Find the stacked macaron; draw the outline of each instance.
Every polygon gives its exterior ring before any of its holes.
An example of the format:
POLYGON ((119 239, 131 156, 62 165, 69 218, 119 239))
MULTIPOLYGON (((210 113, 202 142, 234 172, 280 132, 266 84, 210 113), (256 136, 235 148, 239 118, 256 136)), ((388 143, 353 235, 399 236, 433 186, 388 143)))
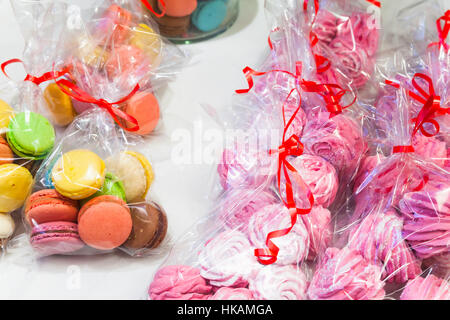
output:
MULTIPOLYGON (((208 33, 213 31, 220 27, 225 20, 228 12, 227 0, 186 0, 184 1, 174 0, 165 1, 166 14, 157 20, 160 27, 161 33, 165 36, 173 38, 182 38, 187 37, 189 30, 191 29, 205 33, 208 33)), ((163 10, 161 2, 158 2, 159 9, 163 10)))
MULTIPOLYGON (((137 120, 140 129, 134 132, 140 135, 147 135, 156 129, 160 116, 159 102, 152 92, 150 80, 151 73, 160 65, 162 57, 163 42, 158 33, 145 23, 140 23, 131 12, 116 4, 111 4, 96 21, 90 35, 82 35, 76 41, 77 49, 71 59, 72 69, 70 73, 70 79, 74 81, 77 86, 95 98, 110 101, 116 101, 123 97, 128 96, 138 83, 142 89, 128 99, 120 106, 124 112, 137 120)), ((45 97, 50 110, 58 120, 58 124, 65 125, 72 121, 74 113, 80 114, 91 108, 93 104, 78 101, 65 95, 57 85, 50 85, 45 92, 45 97)), ((124 125, 128 127, 135 127, 134 123, 125 121, 124 125)))
POLYGON ((136 152, 127 151, 104 160, 95 153, 84 149, 76 149, 63 154, 50 167, 51 189, 43 189, 34 193, 28 198, 24 212, 25 221, 31 228, 30 240, 33 247, 42 255, 64 254, 73 253, 81 249, 86 245, 97 250, 108 251, 119 247, 133 255, 158 247, 165 237, 167 230, 167 220, 164 211, 157 205, 151 202, 145 202, 146 195, 154 179, 152 167, 146 157, 136 152))
POLYGON ((31 190, 33 181, 33 177, 30 171, 34 165, 36 160, 39 160, 46 156, 53 148, 55 137, 54 129, 47 119, 36 113, 28 111, 14 113, 13 109, 5 102, 0 100, 0 195, 1 231, 0 240, 6 239, 10 237, 14 230, 14 224, 11 218, 8 214, 20 208, 24 203, 31 190))

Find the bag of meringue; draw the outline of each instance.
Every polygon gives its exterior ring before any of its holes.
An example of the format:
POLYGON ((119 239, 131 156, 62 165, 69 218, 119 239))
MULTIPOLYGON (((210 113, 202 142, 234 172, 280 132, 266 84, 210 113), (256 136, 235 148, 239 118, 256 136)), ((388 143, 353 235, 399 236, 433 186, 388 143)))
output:
POLYGON ((109 253, 115 250, 121 250, 132 256, 155 254, 161 252, 167 240, 168 221, 164 210, 149 192, 157 174, 147 156, 137 151, 142 145, 138 137, 127 137, 123 130, 117 128, 105 110, 93 109, 76 118, 67 129, 63 137, 54 150, 44 161, 36 175, 33 191, 26 201, 22 216, 29 238, 31 246, 38 257, 60 254, 69 255, 83 255, 109 253))

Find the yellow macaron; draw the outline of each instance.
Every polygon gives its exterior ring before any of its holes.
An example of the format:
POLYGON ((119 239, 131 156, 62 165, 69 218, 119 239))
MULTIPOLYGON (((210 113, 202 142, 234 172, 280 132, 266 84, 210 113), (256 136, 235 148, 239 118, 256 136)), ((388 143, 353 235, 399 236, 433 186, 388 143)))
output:
POLYGON ((75 111, 73 107, 71 98, 61 90, 61 89, 56 83, 52 83, 48 85, 44 91, 43 96, 47 104, 48 108, 52 115, 56 125, 61 126, 66 126, 71 123, 76 115, 75 111))
POLYGON ((136 202, 144 200, 149 189, 154 179, 154 173, 151 165, 145 156, 137 152, 127 151, 115 156, 111 157, 106 160, 107 171, 116 175, 123 183, 127 200, 130 203, 136 202))
POLYGON ((76 53, 78 57, 82 62, 91 67, 98 67, 102 68, 109 59, 109 52, 103 48, 97 45, 94 41, 87 37, 81 37, 77 39, 77 43, 78 49, 76 53))
POLYGON ((61 194, 71 199, 80 200, 88 197, 99 191, 104 182, 106 172, 105 171, 105 163, 98 155, 91 151, 83 149, 76 149, 64 154, 58 160, 52 170, 52 180, 56 190, 61 194))
POLYGON ((9 125, 9 123, 12 117, 14 117, 14 112, 12 108, 4 101, 0 99, 0 134, 5 134, 9 125))
POLYGON ((142 50, 150 60, 152 68, 153 69, 157 68, 161 61, 161 54, 163 42, 159 34, 146 24, 139 24, 138 26, 134 27, 131 33, 130 40, 130 44, 142 50))
POLYGON ((33 178, 29 170, 16 164, 5 164, 0 166, 0 212, 5 213, 13 211, 21 207, 25 201, 31 190, 33 182, 33 178))

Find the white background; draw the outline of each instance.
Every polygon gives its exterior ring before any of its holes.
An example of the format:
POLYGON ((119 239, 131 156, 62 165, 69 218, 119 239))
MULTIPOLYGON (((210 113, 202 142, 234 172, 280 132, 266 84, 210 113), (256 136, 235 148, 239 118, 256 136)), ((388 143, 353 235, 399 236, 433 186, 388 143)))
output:
MULTIPOLYGON (((189 165, 174 165, 170 159, 170 152, 165 148, 173 131, 181 127, 192 131, 194 122, 201 121, 205 127, 214 125, 202 111, 200 104, 206 103, 217 108, 227 108, 234 89, 242 88, 245 84, 241 69, 247 65, 257 68, 258 64, 267 48, 267 38, 268 32, 263 7, 263 0, 241 0, 241 10, 239 18, 235 25, 225 33, 216 38, 203 43, 182 47, 190 51, 191 59, 189 64, 160 96, 161 105, 165 108, 164 119, 164 130, 161 137, 151 139, 143 152, 152 157, 157 180, 152 188, 150 197, 156 199, 165 209, 169 217, 171 239, 175 239, 182 235, 199 218, 206 214, 208 203, 206 199, 210 192, 210 177, 214 166, 205 164, 189 165)), ((164 257, 132 258, 122 254, 80 257, 50 257, 33 264, 27 257, 27 252, 23 249, 14 252, 0 263, 0 299, 142 299, 153 274, 164 257), (24 254, 24 258, 18 259, 19 254, 24 254)), ((0 61, 20 57, 23 47, 23 40, 13 16, 9 1, 0 1, 0 61)), ((404 0, 387 3, 384 12, 393 13, 394 7, 409 1, 404 0)), ((0 74, 0 84, 6 80, 0 74)))

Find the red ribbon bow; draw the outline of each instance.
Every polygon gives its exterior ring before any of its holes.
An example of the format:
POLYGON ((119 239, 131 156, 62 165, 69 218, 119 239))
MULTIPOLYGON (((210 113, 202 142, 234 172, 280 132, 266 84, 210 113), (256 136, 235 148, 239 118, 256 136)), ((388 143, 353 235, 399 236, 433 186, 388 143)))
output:
POLYGON ((160 18, 164 16, 166 12, 166 5, 164 1, 165 0, 158 0, 157 3, 158 1, 161 5, 162 9, 161 8, 161 13, 157 13, 155 9, 152 7, 148 1, 149 0, 141 0, 141 1, 149 11, 151 11, 156 17, 160 18))
MULTIPOLYGON (((29 74, 28 73, 23 81, 29 81, 39 86, 41 84, 47 81, 53 80, 69 73, 70 71, 70 67, 64 67, 62 70, 58 71, 53 71, 47 72, 40 76, 41 77, 36 77, 29 74)), ((18 59, 13 59, 6 61, 0 65, 1 70, 6 77, 10 78, 6 72, 6 67, 11 64, 16 63, 20 63, 24 64, 22 60, 18 59)))
POLYGON ((318 94, 323 98, 327 109, 330 114, 330 118, 340 113, 345 109, 354 104, 356 100, 356 95, 352 102, 345 106, 341 106, 341 99, 350 91, 342 89, 338 84, 320 84, 313 81, 308 81, 302 78, 302 62, 296 62, 296 69, 295 74, 285 70, 276 69, 265 72, 256 71, 247 66, 243 70, 248 85, 248 89, 240 89, 235 91, 239 94, 248 93, 253 88, 254 84, 253 76, 261 76, 276 72, 286 74, 294 78, 297 84, 303 91, 318 94))
POLYGON ((140 88, 138 83, 133 90, 126 96, 119 100, 114 102, 109 102, 103 99, 96 99, 94 98, 70 81, 65 79, 57 80, 56 83, 64 93, 65 93, 78 101, 88 103, 94 104, 108 111, 108 112, 119 126, 123 129, 127 131, 134 132, 139 130, 139 126, 136 119, 118 108, 114 107, 114 105, 120 105, 128 100, 137 93, 140 88), (135 125, 130 128, 126 127, 119 118, 131 123, 135 125), (65 89, 68 88, 69 90, 65 89))
POLYGON ((288 161, 288 156, 299 156, 303 154, 304 147, 297 135, 293 134, 290 138, 286 139, 286 134, 290 126, 295 118, 301 107, 301 98, 297 108, 287 123, 285 117, 285 105, 293 93, 297 92, 300 96, 300 92, 296 88, 291 90, 283 105, 283 120, 284 124, 283 139, 281 144, 278 150, 272 150, 268 153, 273 154, 278 153, 278 161, 277 182, 279 191, 284 205, 288 208, 291 220, 291 225, 287 228, 270 232, 266 238, 266 248, 261 248, 255 249, 254 253, 260 263, 264 265, 274 264, 277 260, 279 249, 273 242, 273 239, 282 237, 290 233, 297 221, 297 215, 305 215, 310 213, 314 203, 314 198, 312 193, 295 168, 288 161), (310 204, 309 208, 297 208, 294 197, 294 193, 292 183, 289 172, 295 177, 296 186, 303 189, 310 204), (282 196, 283 192, 281 186, 281 175, 283 174, 286 182, 285 186, 286 200, 282 196))
POLYGON ((450 32, 450 10, 447 10, 444 15, 437 19, 436 22, 437 29, 439 40, 438 42, 434 42, 429 45, 429 47, 436 45, 442 46, 446 52, 447 52, 449 48, 449 44, 446 41, 447 38, 450 32), (442 24, 443 21, 443 26, 442 24))

